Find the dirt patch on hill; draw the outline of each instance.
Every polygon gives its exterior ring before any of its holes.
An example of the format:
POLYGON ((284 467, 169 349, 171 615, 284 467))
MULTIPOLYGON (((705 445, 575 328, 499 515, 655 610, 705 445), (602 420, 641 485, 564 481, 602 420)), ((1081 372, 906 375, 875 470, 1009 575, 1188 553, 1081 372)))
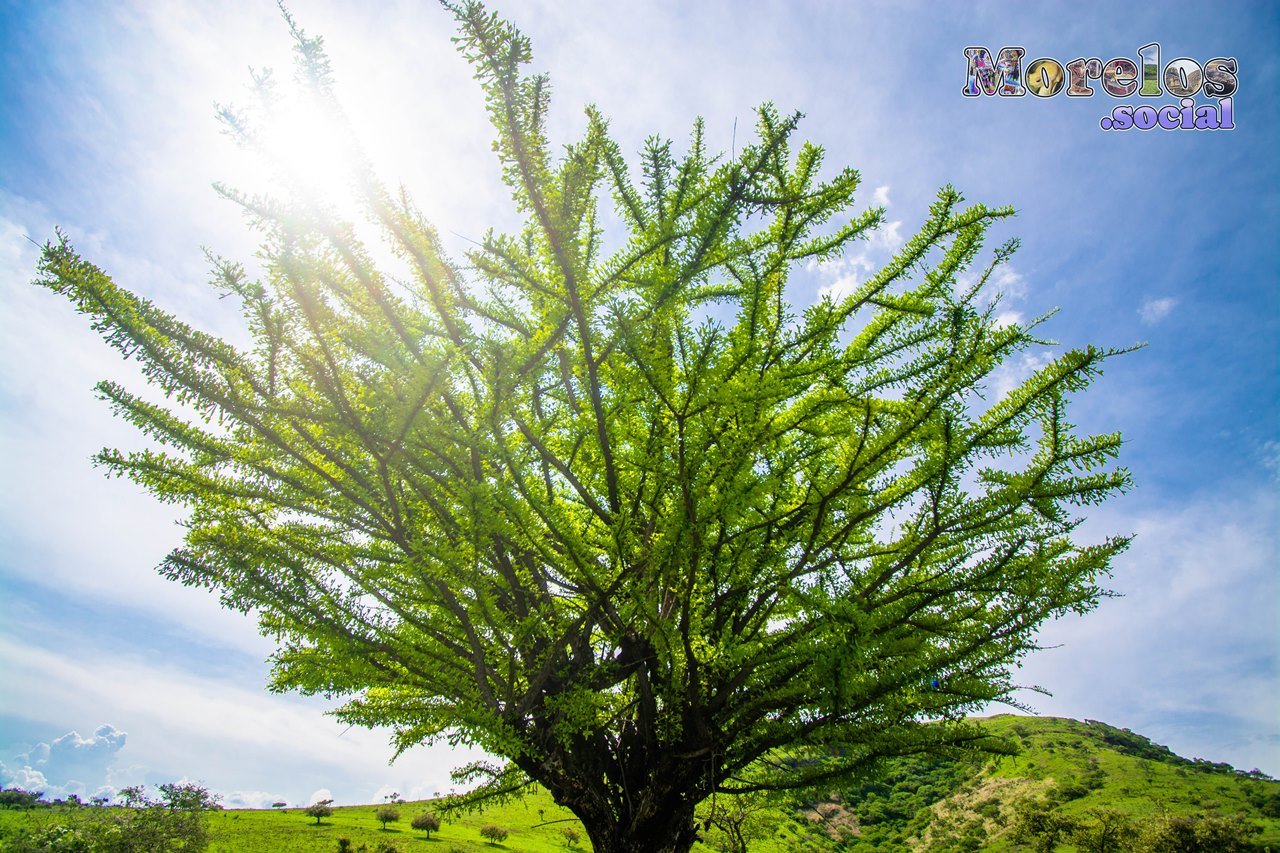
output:
POLYGON ((835 841, 845 841, 858 835, 860 831, 857 815, 837 799, 816 804, 813 808, 802 812, 802 816, 813 823, 821 825, 822 829, 835 841))
POLYGON ((960 836, 977 835, 989 839, 1010 831, 1015 809, 1018 804, 1051 788, 1055 781, 1051 778, 1039 779, 995 777, 986 779, 973 786, 965 786, 951 796, 930 806, 933 815, 929 825, 920 837, 908 841, 913 850, 926 851, 938 846, 947 846, 960 836))

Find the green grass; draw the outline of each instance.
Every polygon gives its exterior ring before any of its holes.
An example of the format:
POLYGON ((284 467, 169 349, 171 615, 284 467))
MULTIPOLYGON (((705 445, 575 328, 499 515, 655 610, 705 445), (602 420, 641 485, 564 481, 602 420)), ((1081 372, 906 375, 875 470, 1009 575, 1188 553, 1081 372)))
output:
MULTIPOLYGON (((942 850, 946 837, 955 838, 976 821, 982 821, 983 850, 998 851, 1019 849, 1007 838, 1018 800, 1047 800, 1052 807, 1068 815, 1085 819, 1097 809, 1113 809, 1140 824, 1167 816, 1241 816, 1260 830, 1255 843, 1280 849, 1280 816, 1273 816, 1280 801, 1280 782, 1245 777, 1226 766, 1186 760, 1134 733, 1099 723, 1057 718, 1033 718, 1005 715, 982 721, 987 729, 1020 745, 1021 753, 1015 756, 994 758, 964 781, 959 789, 933 806, 929 822, 942 850)), ((1064 853, 1075 849, 1065 844, 1058 849, 1064 853)))
MULTIPOLYGON (((939 851, 956 849, 966 835, 982 839, 978 850, 1017 851, 1009 836, 1017 805, 1022 800, 1044 800, 1067 815, 1086 816, 1098 808, 1114 809, 1139 822, 1167 815, 1240 815, 1262 830, 1255 842, 1280 850, 1280 782, 1248 778, 1224 766, 1186 760, 1138 735, 1102 724, 1063 719, 1000 716, 982 720, 982 726, 1021 747, 1018 755, 971 763, 914 758, 890 762, 883 777, 848 787, 829 803, 809 803, 801 810, 779 810, 763 816, 764 838, 752 843, 752 853, 895 850, 939 851), (804 814, 826 809, 859 829, 840 845, 804 814)), ((591 850, 580 824, 544 791, 536 790, 521 801, 489 807, 483 813, 442 817, 442 828, 429 839, 409 826, 414 815, 435 809, 430 801, 399 804, 401 820, 383 830, 375 815, 378 805, 340 807, 319 825, 301 809, 220 811, 210 814, 211 850, 217 853, 331 853, 343 837, 372 848, 389 839, 407 853, 549 853, 569 850, 561 830, 570 825, 579 831, 578 852, 591 850), (502 845, 487 844, 478 832, 485 823, 503 826, 511 833, 502 845)), ((0 851, 13 832, 59 819, 63 813, 56 809, 0 810, 0 851)), ((710 853, 710 847, 699 844, 698 853, 710 853)))
POLYGON ((519 802, 488 808, 484 813, 443 817, 441 829, 430 837, 409 827, 414 815, 435 810, 430 802, 413 802, 397 805, 402 818, 384 831, 374 815, 379 805, 339 807, 317 827, 315 819, 307 817, 302 809, 270 810, 229 810, 211 815, 212 853, 308 853, 337 850, 337 838, 347 837, 357 846, 391 840, 407 851, 446 853, 455 848, 470 853, 500 853, 563 853, 568 849, 561 828, 572 825, 582 838, 576 849, 586 851, 591 850, 581 826, 568 811, 557 806, 546 792, 538 791, 519 802), (484 824, 498 824, 512 833, 502 845, 487 844, 478 832, 484 824))

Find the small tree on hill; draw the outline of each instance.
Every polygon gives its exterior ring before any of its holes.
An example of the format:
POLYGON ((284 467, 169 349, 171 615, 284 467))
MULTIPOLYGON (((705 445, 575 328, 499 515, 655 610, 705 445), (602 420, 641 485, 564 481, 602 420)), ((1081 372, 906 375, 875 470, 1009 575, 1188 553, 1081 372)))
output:
POLYGON ((411 824, 413 829, 426 833, 427 837, 430 838, 431 833, 439 831, 441 824, 440 818, 434 813, 429 812, 417 815, 412 819, 411 824))
POLYGON ((509 835, 509 830, 498 825, 492 824, 488 824, 480 827, 479 834, 490 843, 495 844, 499 844, 504 841, 509 835))
MULTIPOLYGON (((447 3, 485 94, 504 178, 526 223, 514 234, 486 234, 460 266, 406 197, 387 192, 357 155, 351 172, 365 212, 396 258, 384 269, 352 225, 301 185, 281 199, 224 191, 264 232, 261 281, 230 260, 214 259, 217 286, 240 298, 253 345, 243 349, 196 329, 116 284, 61 237, 43 251, 40 283, 66 297, 183 412, 104 381, 99 393, 163 447, 98 455, 102 465, 189 509, 184 543, 162 565, 167 578, 217 589, 226 605, 255 613, 278 643, 272 687, 351 698, 336 714, 348 724, 394 727, 399 751, 441 738, 473 743, 508 761, 461 770, 481 798, 542 784, 580 819, 597 853, 685 853, 695 842, 697 805, 709 797, 828 786, 835 778, 872 771, 885 756, 952 752, 988 742, 963 715, 1014 694, 1012 673, 1049 617, 1093 609, 1123 538, 1078 542, 1079 511, 1127 487, 1127 473, 1114 467, 1119 435, 1077 435, 1068 407, 1113 353, 1089 346, 1060 353, 1001 397, 1002 368, 1043 343, 1035 323, 1006 322, 986 293, 1012 242, 983 257, 991 229, 1013 211, 970 204, 946 186, 915 235, 883 269, 850 288, 794 309, 788 299, 791 271, 838 256, 882 221, 883 210, 854 211, 859 175, 850 168, 824 174, 822 149, 794 139, 799 117, 761 107, 755 140, 726 158, 709 151, 700 121, 685 152, 651 138, 632 167, 593 108, 583 138, 559 154, 548 136, 548 80, 527 73, 529 41, 477 2, 447 3)), ((306 96, 331 110, 337 141, 356 135, 336 109, 331 70, 320 43, 294 28, 306 96)), ((224 111, 229 130, 251 148, 262 140, 252 116, 224 111)), ((289 184, 288 156, 261 149, 289 184)), ((267 111, 280 95, 264 76, 258 85, 267 111)))
POLYGON ((322 818, 331 816, 334 812, 332 799, 325 799, 312 804, 306 807, 305 814, 316 819, 316 825, 320 825, 322 818))
POLYGON ((566 826, 561 829, 561 834, 565 841, 567 847, 574 848, 581 839, 581 835, 575 828, 566 826))
POLYGON ((382 806, 377 809, 375 814, 377 820, 381 822, 383 830, 386 830, 387 824, 391 822, 397 822, 401 819, 399 810, 391 806, 382 806))

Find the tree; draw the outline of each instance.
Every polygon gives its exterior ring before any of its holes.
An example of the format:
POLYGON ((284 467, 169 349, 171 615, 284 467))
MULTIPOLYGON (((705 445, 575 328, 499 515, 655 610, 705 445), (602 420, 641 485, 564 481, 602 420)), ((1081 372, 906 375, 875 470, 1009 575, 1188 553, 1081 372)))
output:
POLYGON ((6 789, 0 786, 0 808, 27 809, 49 805, 43 801, 44 792, 31 792, 17 787, 6 789))
POLYGON ((509 835, 509 830, 503 827, 493 824, 487 824, 482 826, 479 830, 481 836, 493 844, 499 844, 504 841, 509 835))
POLYGON ((334 811, 332 804, 333 799, 325 799, 312 804, 306 807, 304 811, 307 816, 316 818, 316 826, 320 825, 322 818, 328 817, 332 815, 334 811))
POLYGON ((1070 832, 1070 839, 1080 853, 1120 853, 1134 849, 1140 830, 1128 816, 1111 808, 1095 808, 1089 810, 1089 816, 1092 820, 1079 822, 1070 832))
POLYGON ((561 829, 561 834, 565 841, 566 847, 574 848, 581 839, 580 833, 574 827, 566 826, 561 829))
POLYGON ((382 827, 385 832, 388 823, 393 822, 398 822, 400 818, 400 813, 398 809, 390 806, 381 806, 376 811, 376 819, 382 823, 382 827))
MULTIPOLYGON (((118 286, 61 236, 44 249, 39 283, 67 298, 181 410, 105 381, 98 392, 158 444, 141 452, 102 451, 97 461, 188 510, 185 543, 163 561, 165 577, 218 591, 227 607, 254 612, 277 643, 272 688, 349 697, 337 715, 349 724, 393 726, 398 752, 441 738, 474 744, 507 761, 462 767, 459 783, 483 783, 473 796, 512 794, 537 781, 580 819, 596 851, 687 851, 696 838, 695 808, 707 797, 820 787, 893 756, 995 747, 962 716, 993 701, 1012 701, 1012 673, 1048 617, 1093 609, 1124 538, 1077 542, 1078 511, 1127 487, 1116 434, 1078 435, 1068 420, 1068 400, 1094 380, 1112 351, 1089 347, 1059 353, 1005 396, 996 395, 996 370, 1041 344, 1037 323, 998 321, 989 282, 1017 243, 982 252, 990 230, 1013 211, 973 204, 944 187, 921 229, 885 267, 849 292, 793 310, 785 288, 795 266, 834 258, 881 222, 882 209, 853 213, 858 174, 847 168, 823 177, 822 148, 793 140, 800 117, 761 107, 755 140, 727 158, 709 153, 698 121, 686 151, 653 137, 632 169, 593 107, 584 137, 556 157, 547 134, 548 79, 524 74, 530 43, 512 26, 472 2, 449 6, 486 97, 504 177, 527 224, 515 235, 488 234, 458 266, 404 193, 391 195, 357 156, 353 186, 397 258, 381 266, 350 223, 282 168, 283 193, 259 197, 221 188, 264 232, 261 279, 228 259, 212 257, 214 281, 241 302, 253 347, 237 348, 118 286), (600 203, 611 201, 622 232, 606 237, 600 203)), ((336 105, 327 57, 291 20, 305 95, 329 109, 339 140, 357 135, 336 105)), ((222 111, 231 134, 270 157, 258 131, 279 91, 261 75, 262 111, 222 111)))
POLYGON ((161 796, 161 803, 170 810, 201 811, 221 810, 220 796, 211 792, 203 786, 195 783, 163 783, 158 786, 161 796))
POLYGON ((429 812, 417 815, 412 819, 411 824, 413 829, 426 833, 427 837, 430 838, 432 832, 438 832, 440 828, 441 824, 440 818, 434 813, 429 812))

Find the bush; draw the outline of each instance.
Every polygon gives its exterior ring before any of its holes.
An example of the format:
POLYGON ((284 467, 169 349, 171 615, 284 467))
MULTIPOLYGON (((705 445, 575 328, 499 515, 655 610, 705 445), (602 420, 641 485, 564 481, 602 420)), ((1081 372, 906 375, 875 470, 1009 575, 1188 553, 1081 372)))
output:
POLYGON ((439 831, 441 824, 439 817, 436 814, 428 812, 415 816, 411 822, 411 827, 416 830, 425 832, 429 839, 432 832, 439 831))
POLYGON ((209 846, 209 835, 206 817, 207 810, 218 808, 217 798, 200 785, 160 785, 163 799, 158 802, 147 797, 143 788, 138 785, 120 792, 127 805, 121 809, 79 808, 60 814, 57 821, 6 839, 6 849, 28 853, 51 851, 66 853, 166 853, 172 851, 198 853, 209 846))
POLYGON ((1143 834, 1143 850, 1153 853, 1245 853, 1256 849, 1251 837, 1258 830, 1238 819, 1200 816, 1186 817, 1167 817, 1152 824, 1143 834))
POLYGON ((509 831, 505 828, 491 823, 480 828, 480 835, 491 843, 496 844, 503 842, 509 835, 509 831))
POLYGON ((393 822, 397 822, 401 819, 399 810, 391 806, 383 806, 378 808, 375 814, 377 820, 381 822, 383 830, 385 831, 388 823, 393 822))

